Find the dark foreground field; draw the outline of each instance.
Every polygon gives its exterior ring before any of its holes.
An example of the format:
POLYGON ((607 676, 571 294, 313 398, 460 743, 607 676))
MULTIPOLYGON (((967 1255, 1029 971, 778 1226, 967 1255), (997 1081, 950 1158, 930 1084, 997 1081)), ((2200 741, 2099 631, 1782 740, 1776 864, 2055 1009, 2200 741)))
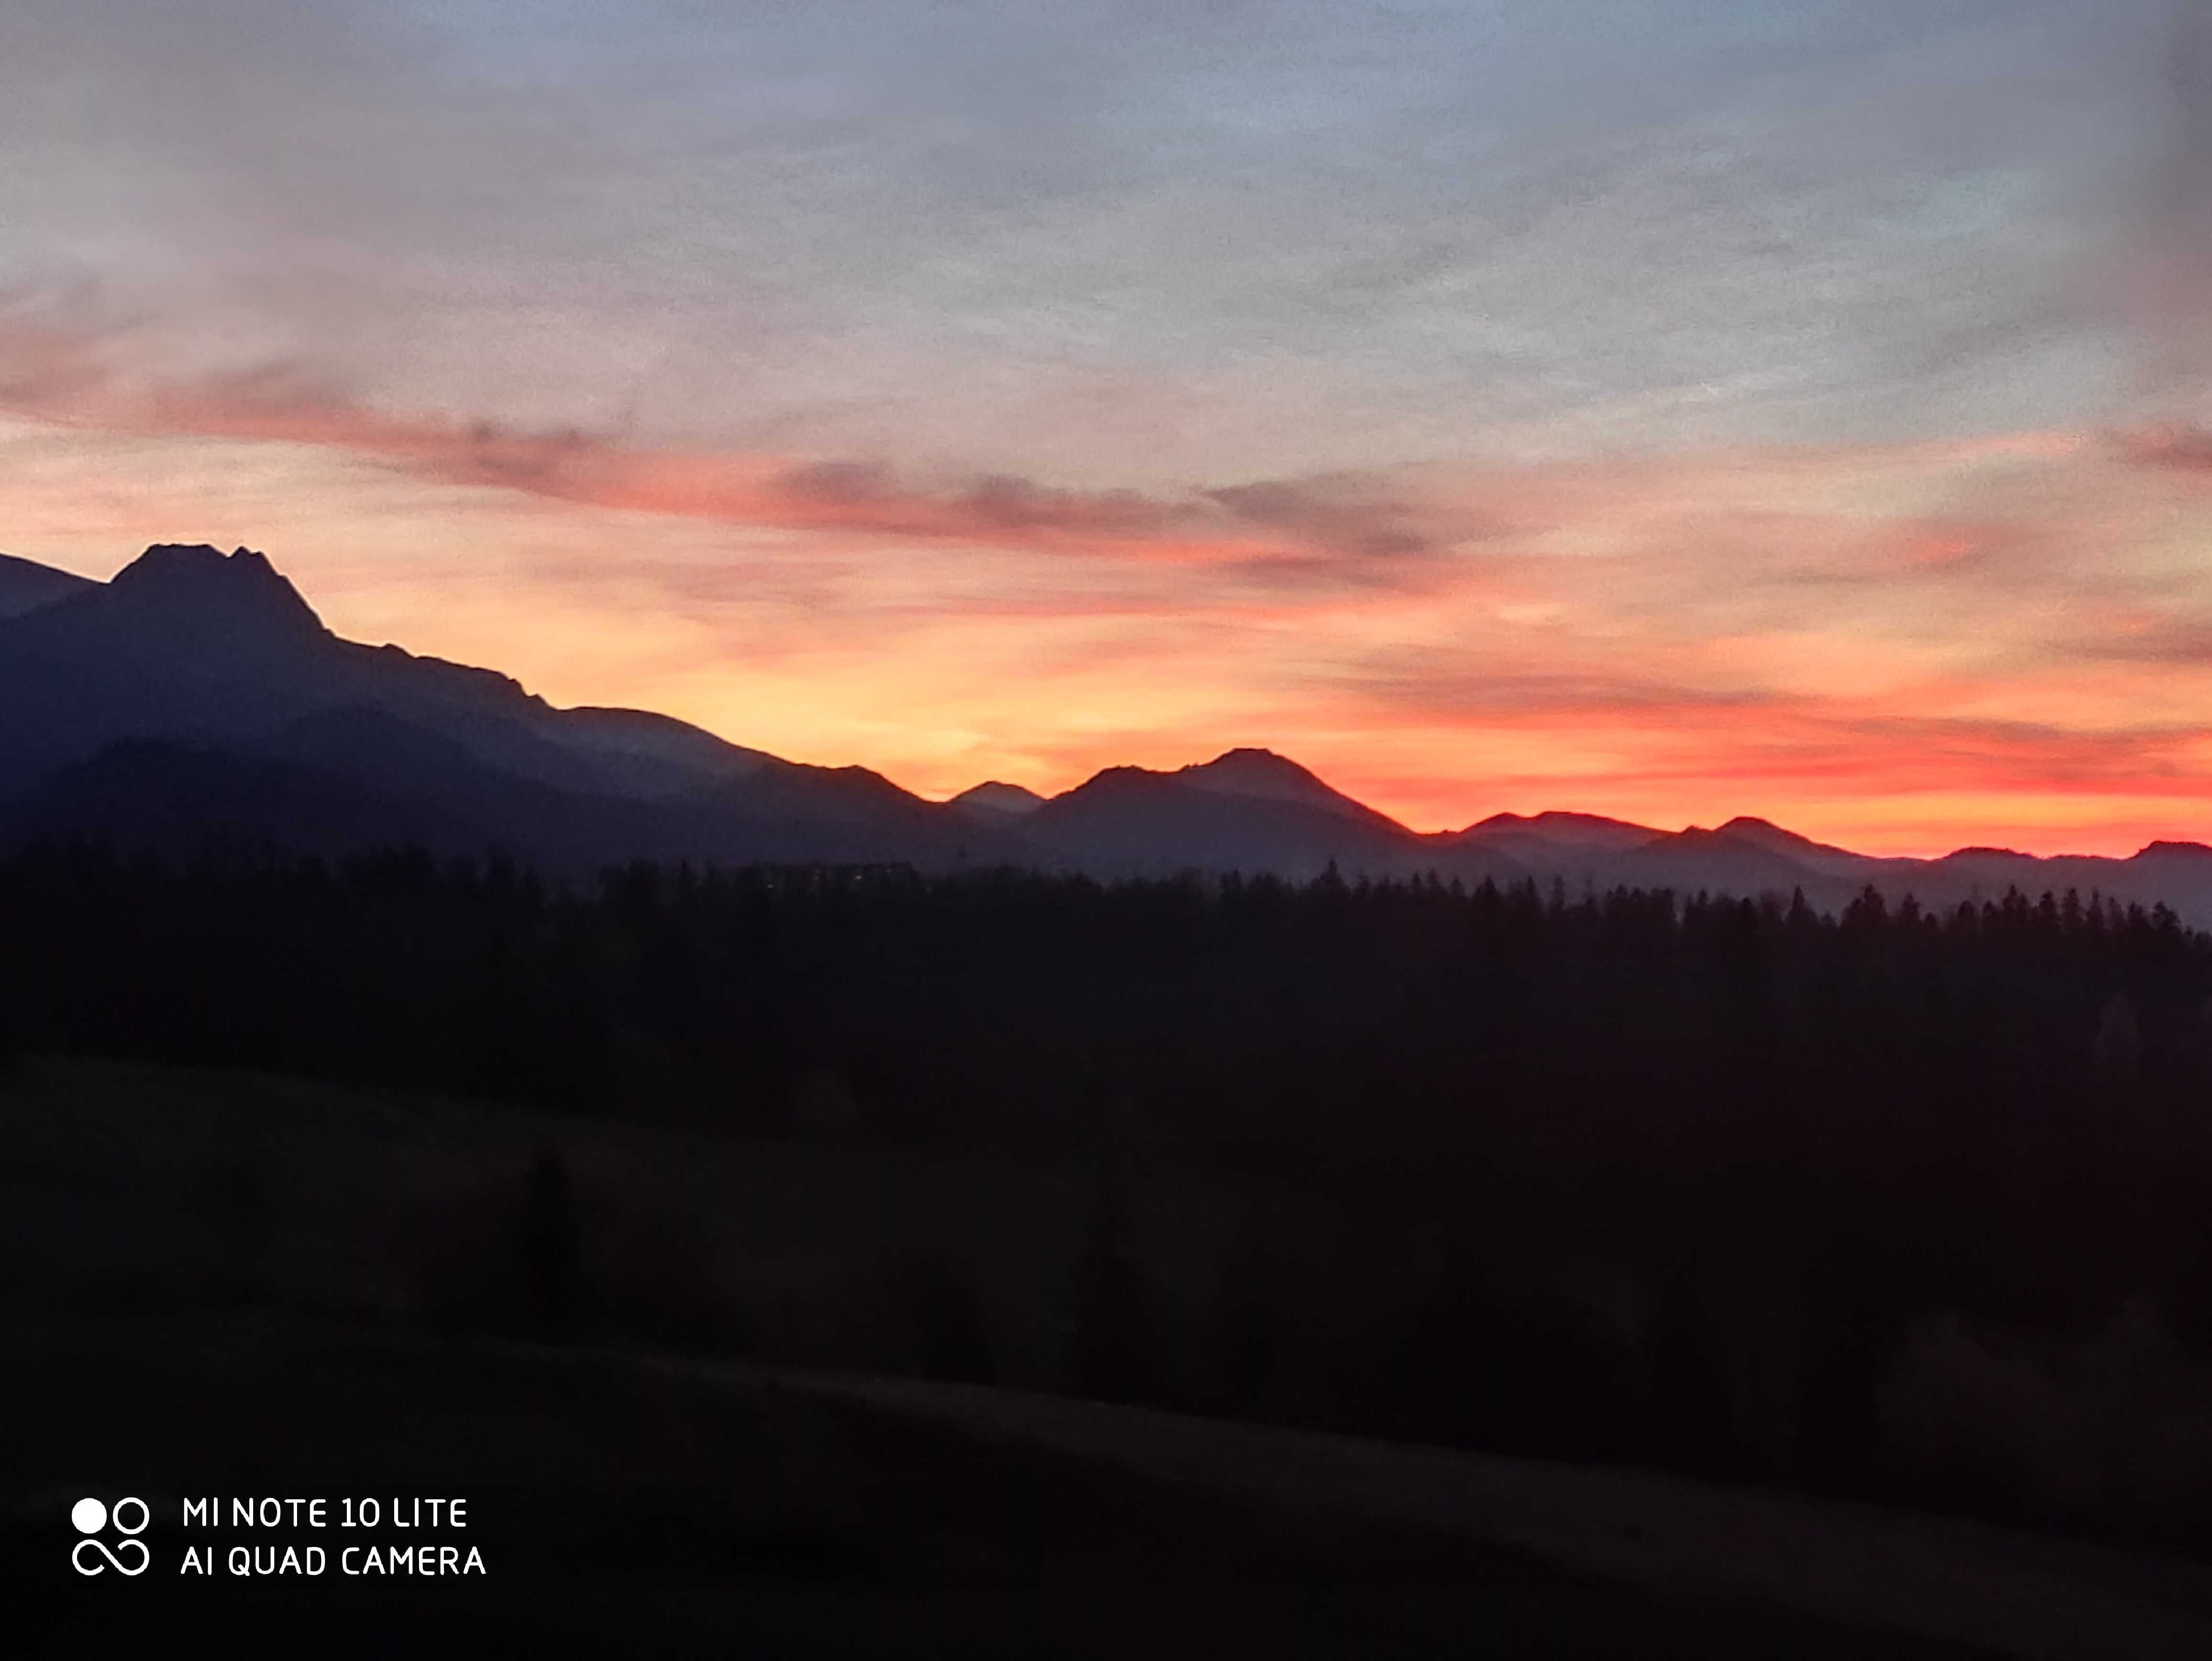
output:
POLYGON ((12 1653, 63 1657, 274 1640, 305 1653, 380 1654, 421 1639, 465 1640, 503 1652, 970 1655, 2164 1656, 2212 1653, 2212 1576, 2201 1569, 1947 1523, 1675 1481, 1219 1424, 1010 1392, 666 1360, 256 1314, 62 1317, 16 1309, 6 1328, 13 1410, 1 1432, 12 1653), (476 1544, 488 1565, 483 1578, 202 1579, 174 1573, 185 1545, 403 1540, 404 1535, 180 1530, 178 1501, 196 1495, 465 1495, 469 1526, 435 1537, 476 1544), (68 1507, 82 1493, 142 1494, 153 1506, 151 1572, 128 1583, 70 1572, 68 1507))
MULTIPOLYGON (((810 1302, 866 1318, 870 1303, 837 1289, 931 1216, 945 1254, 1004 1259, 986 1318, 1047 1270, 1006 1233, 1067 1198, 1042 1174, 987 1164, 903 1160, 865 1150, 721 1141, 239 1075, 27 1060, 0 1088, 0 1338, 9 1410, 0 1421, 0 1515, 9 1654, 76 1657, 279 1646, 302 1654, 393 1654, 429 1640, 489 1652, 876 1656, 1354 1655, 2197 1657, 2212 1653, 2212 1573, 2192 1564, 1756 1488, 1336 1437, 1068 1399, 1065 1393, 891 1378, 870 1365, 683 1356, 638 1330, 606 1325, 554 1339, 496 1330, 498 1305, 452 1290, 490 1271, 470 1255, 490 1173, 527 1173, 529 1149, 555 1134, 576 1173, 586 1243, 613 1255, 625 1181, 669 1210, 691 1275, 739 1310, 786 1309, 794 1345, 847 1342, 806 1330, 810 1302), (180 1504, 194 1497, 463 1497, 465 1530, 185 1529, 180 1504), (152 1568, 135 1579, 73 1573, 71 1505, 128 1494, 148 1500, 152 1568), (434 1541, 479 1549, 487 1573, 447 1579, 343 1575, 342 1547, 434 1541), (239 1579, 222 1567, 233 1546, 326 1550, 324 1575, 239 1579), (215 1574, 177 1573, 192 1544, 214 1547, 215 1574)), ((622 1273, 676 1262, 665 1239, 622 1273)), ((1049 1369, 1010 1351, 1001 1376, 1049 1369)))

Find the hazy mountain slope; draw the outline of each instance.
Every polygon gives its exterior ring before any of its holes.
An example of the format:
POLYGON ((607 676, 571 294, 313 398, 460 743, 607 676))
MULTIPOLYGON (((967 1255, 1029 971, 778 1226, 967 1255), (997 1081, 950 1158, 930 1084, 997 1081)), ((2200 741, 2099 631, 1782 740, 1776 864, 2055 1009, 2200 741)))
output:
POLYGON ((702 777, 720 780, 749 776, 769 766, 781 764, 769 753, 737 745, 672 717, 640 710, 586 706, 554 712, 563 742, 591 752, 596 763, 647 794, 659 788, 689 788, 702 777))
POLYGON ((1740 816, 1721 825, 1715 834, 1747 843, 1825 875, 1868 880, 1878 876, 1890 861, 1875 859, 1835 846, 1821 843, 1755 817, 1740 816))
POLYGON ((1970 849, 1928 861, 1887 861, 1875 886, 1893 899, 1910 891, 1924 904, 1948 906, 1996 899, 2014 887, 2033 900, 2047 892, 2062 901, 2069 890, 2085 901, 2093 892, 2116 900, 2150 906, 2162 903, 2199 926, 2212 926, 2212 849, 2198 843, 2155 843, 2126 859, 2063 855, 2042 858, 2003 849, 1970 849))
POLYGON ((994 780, 975 786, 950 799, 946 805, 964 815, 982 823, 1002 824, 1027 816, 1042 806, 1046 799, 1026 788, 994 780))
POLYGON ((1586 813, 1547 810, 1530 817, 1502 812, 1450 836, 1453 840, 1466 843, 1589 853, 1623 852, 1667 834, 1652 828, 1586 813))
POLYGON ((1801 889, 1813 903, 1838 903, 1856 891, 1853 885, 1757 842, 1725 831, 1695 827, 1660 837, 1608 860, 1602 867, 1608 879, 1630 887, 1670 887, 1680 891, 1788 896, 1801 889))
POLYGON ((2047 891, 2061 898, 2068 891, 2148 906, 2163 903, 2199 926, 2212 926, 2212 849, 2193 843, 2157 843, 2125 860, 2087 856, 2038 857, 2004 849, 1970 848, 1936 860, 1870 856, 1812 840, 1761 818, 1739 816, 1713 830, 1698 827, 1671 834, 1584 814, 1548 812, 1532 816, 1498 814, 1449 838, 1459 845, 1505 852, 1541 880, 1564 880, 1571 888, 1666 887, 1682 891, 1787 897, 1800 891, 1816 909, 1836 910, 1870 887, 1893 904, 1910 896, 1930 910, 1999 899, 2015 887, 2033 901, 2047 891))

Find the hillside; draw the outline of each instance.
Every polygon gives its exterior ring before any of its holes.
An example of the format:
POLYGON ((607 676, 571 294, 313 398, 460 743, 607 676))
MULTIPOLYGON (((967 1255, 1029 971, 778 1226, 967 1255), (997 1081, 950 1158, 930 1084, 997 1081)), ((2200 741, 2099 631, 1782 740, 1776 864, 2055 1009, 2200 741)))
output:
POLYGON ((526 1634, 556 1653, 620 1640, 629 1654, 767 1645, 781 1654, 1186 1655, 1434 1653, 1442 1646, 1504 1656, 2183 1658, 2212 1643, 2212 1576, 2203 1568, 1961 1524, 1646 1474, 1413 1448, 848 1370, 692 1360, 610 1331, 561 1342, 422 1328, 380 1229, 411 1231, 445 1255, 411 1261, 447 1275, 501 1243, 454 1224, 484 1219, 551 1138, 573 1166, 597 1250, 622 1238, 625 1209, 654 1195, 679 1234, 711 1214, 734 1220, 756 1276, 781 1260, 786 1298, 830 1285, 860 1247, 834 1218, 872 1214, 889 1234, 1003 1206, 1035 1179, 988 1163, 884 1161, 866 1152, 736 1143, 238 1075, 42 1062, 0 1089, 1 1359, 16 1381, 16 1408, 0 1433, 0 1512, 19 1654, 60 1656, 152 1634, 178 1608, 173 1580, 103 1597, 68 1574, 52 1543, 56 1497, 126 1485, 155 1506, 159 1548, 173 1553, 178 1496, 244 1492, 418 1492, 465 1495, 493 1575, 480 1583, 217 1583, 190 1589, 243 1635, 343 1618, 324 1652, 373 1654, 407 1634, 526 1634), (96 1261, 68 1262, 49 1250, 59 1238, 98 1244, 96 1261))

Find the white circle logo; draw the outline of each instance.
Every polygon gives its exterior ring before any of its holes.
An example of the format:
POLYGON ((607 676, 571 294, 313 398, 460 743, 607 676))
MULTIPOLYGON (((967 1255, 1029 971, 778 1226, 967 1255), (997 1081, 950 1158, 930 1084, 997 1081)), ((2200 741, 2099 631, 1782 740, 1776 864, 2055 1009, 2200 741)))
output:
POLYGON ((146 1544, 134 1537, 148 1526, 151 1512, 143 1500, 130 1496, 117 1500, 112 1509, 97 1498, 87 1497, 76 1502, 70 1513, 73 1526, 86 1537, 78 1541, 70 1554, 73 1565, 82 1575, 98 1575, 111 1568, 127 1577, 144 1573, 151 1558, 146 1544), (94 1537, 112 1521, 123 1538, 113 1549, 104 1541, 94 1537), (136 1524, 125 1522, 125 1507, 136 1507, 136 1524), (88 1561, 84 1555, 88 1549, 106 1561, 88 1561), (125 1560, 135 1552, 135 1564, 125 1560))

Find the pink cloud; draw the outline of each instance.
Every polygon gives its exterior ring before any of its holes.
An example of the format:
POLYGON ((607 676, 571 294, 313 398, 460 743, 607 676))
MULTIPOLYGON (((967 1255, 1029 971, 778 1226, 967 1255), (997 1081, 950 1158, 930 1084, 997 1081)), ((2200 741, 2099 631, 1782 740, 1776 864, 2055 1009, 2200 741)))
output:
POLYGON ((504 666, 574 702, 644 703, 815 760, 864 763, 941 794, 994 772, 1050 788, 1109 760, 1179 764, 1247 741, 1291 751, 1387 812, 1431 829, 1503 808, 1581 807, 1671 824, 1758 811, 1816 834, 1866 842, 1885 823, 1921 852, 1977 840, 2037 844, 2039 825, 2084 846, 2212 831, 2212 577, 2188 553, 2212 532, 2212 443, 2200 429, 2025 434, 1917 445, 1710 452, 1519 467, 1475 463, 1188 490, 1072 490, 1006 475, 930 483, 870 462, 629 444, 599 435, 377 411, 303 363, 275 361, 237 371, 175 367, 144 333, 53 308, 0 307, 0 407, 83 433, 175 437, 197 467, 219 466, 223 443, 300 447, 327 480, 348 459, 369 460, 391 490, 414 479, 487 491, 478 526, 497 524, 499 500, 573 506, 574 515, 538 516, 511 583, 478 595, 457 639, 419 573, 360 579, 424 588, 368 606, 411 643, 504 666), (596 509, 643 514, 610 563, 596 509), (714 536, 721 526, 800 533, 789 546, 714 536))

